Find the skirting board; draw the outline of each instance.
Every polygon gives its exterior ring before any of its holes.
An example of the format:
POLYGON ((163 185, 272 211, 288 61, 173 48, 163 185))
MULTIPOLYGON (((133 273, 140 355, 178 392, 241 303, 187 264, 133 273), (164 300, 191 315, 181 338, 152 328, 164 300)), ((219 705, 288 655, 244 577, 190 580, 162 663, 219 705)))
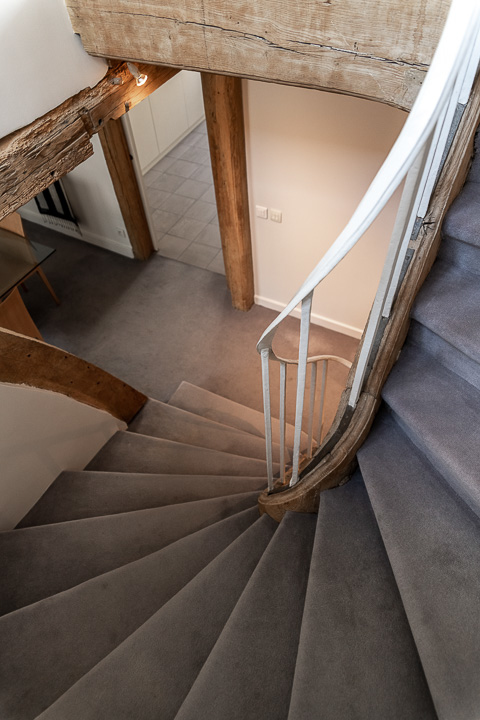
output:
MULTIPOLYGON (((352 326, 320 315, 312 312, 311 319, 311 323, 339 333, 358 339, 362 338, 363 329, 352 326)), ((261 306, 280 312, 286 307, 286 303, 281 303, 277 301, 267 298, 261 296, 255 295, 255 303, 261 306)), ((301 314, 298 307, 290 314, 295 317, 300 318, 301 314)))
POLYGON ((80 232, 66 227, 56 227, 49 221, 48 217, 25 208, 21 208, 20 213, 21 217, 27 220, 52 229, 63 234, 82 240, 86 242, 103 248, 116 253, 130 258, 134 257, 132 248, 130 244, 125 244, 114 239, 109 238, 81 229, 80 232))

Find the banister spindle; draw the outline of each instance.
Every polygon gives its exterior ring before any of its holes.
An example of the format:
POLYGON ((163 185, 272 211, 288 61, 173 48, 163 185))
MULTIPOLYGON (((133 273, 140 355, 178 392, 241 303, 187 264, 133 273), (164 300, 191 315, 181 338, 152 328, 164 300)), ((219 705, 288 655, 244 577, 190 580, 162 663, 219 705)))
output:
POLYGON ((273 471, 272 448, 272 432, 271 409, 270 384, 269 371, 269 348, 261 350, 262 375, 264 411, 265 431, 266 453, 268 488, 270 492, 273 488, 273 471))
POLYGON ((311 362, 311 373, 310 396, 309 400, 308 423, 308 435, 307 454, 308 458, 311 458, 313 453, 313 433, 314 411, 316 390, 317 374, 317 362, 311 362))
POLYGON ((280 429, 280 475, 282 482, 285 482, 286 461, 285 454, 285 442, 286 420, 286 387, 287 365, 285 362, 280 362, 280 411, 279 415, 280 429))
POLYGON ((328 367, 328 360, 323 360, 322 365, 322 375, 320 397, 319 418, 317 434, 317 443, 320 448, 322 439, 324 419, 324 412, 325 396, 327 379, 328 367))
POLYGON ((290 486, 294 485, 298 482, 299 468, 300 448, 305 389, 310 325, 310 321, 312 305, 313 291, 303 299, 301 307, 301 315, 300 336, 298 366, 296 403, 295 424, 293 459, 292 474, 290 482, 290 486))

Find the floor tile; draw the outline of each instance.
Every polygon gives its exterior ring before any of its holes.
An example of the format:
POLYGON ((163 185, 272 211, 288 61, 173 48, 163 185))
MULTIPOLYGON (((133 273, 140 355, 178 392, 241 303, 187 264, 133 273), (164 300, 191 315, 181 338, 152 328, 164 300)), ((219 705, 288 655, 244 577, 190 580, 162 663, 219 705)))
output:
POLYGON ((182 159, 198 163, 204 165, 210 165, 211 161, 209 151, 200 147, 188 147, 184 150, 184 154, 182 155, 182 159))
POLYGON ((180 256, 191 243, 189 240, 187 240, 166 234, 161 239, 157 244, 159 254, 170 259, 178 259, 180 256))
POLYGON ((207 134, 207 130, 206 121, 203 121, 192 131, 198 134, 207 134))
POLYGON ((192 174, 192 179, 193 179, 212 184, 213 182, 213 177, 211 169, 209 166, 199 166, 192 174))
POLYGON ((206 223, 185 217, 183 217, 173 226, 168 229, 171 235, 186 239, 192 241, 194 240, 206 226, 206 223))
POLYGON ((171 193, 176 191, 184 181, 184 179, 177 175, 173 175, 168 173, 164 173, 156 180, 155 180, 151 187, 171 193))
POLYGON ((167 198, 171 197, 171 193, 157 189, 157 188, 146 187, 145 190, 149 207, 152 213, 156 209, 158 209, 167 198))
POLYGON ((202 195, 200 199, 205 202, 210 202, 208 203, 216 204, 215 190, 213 186, 210 186, 203 196, 202 195))
POLYGON ((144 182, 147 187, 151 186, 154 182, 156 179, 157 181, 159 177, 162 173, 161 172, 154 169, 152 169, 144 175, 144 182))
POLYGON ((215 215, 213 218, 210 222, 209 224, 219 226, 218 213, 217 211, 215 215))
POLYGON ((179 215, 163 210, 155 210, 153 214, 152 213, 152 218, 155 229, 158 233, 166 233, 179 221, 180 217, 179 215))
POLYGON ((205 223, 209 223, 213 219, 216 214, 216 207, 210 203, 197 200, 188 208, 184 214, 187 217, 201 221, 205 223))
POLYGON ((209 264, 207 269, 221 274, 225 275, 225 269, 223 255, 222 251, 220 251, 213 260, 209 264))
POLYGON ((170 212, 174 213, 182 217, 195 202, 194 198, 191 198, 174 193, 172 194, 167 194, 167 196, 162 202, 158 204, 158 208, 170 212))
POLYGON ((195 146, 199 148, 205 149, 208 150, 209 148, 208 138, 207 135, 201 135, 198 140, 195 146))
POLYGON ((200 232, 196 239, 196 242, 217 248, 221 248, 221 238, 219 229, 217 226, 209 224, 200 232))
POLYGON ((183 178, 188 178, 195 172, 204 168, 197 163, 191 162, 185 160, 177 159, 171 166, 168 171, 170 175, 171 174, 179 176, 183 178))
POLYGON ((152 171, 162 173, 166 172, 171 166, 175 162, 175 158, 167 155, 160 160, 152 169, 152 171))
POLYGON ((192 243, 180 256, 178 260, 198 267, 205 268, 213 261, 219 251, 214 248, 196 243, 192 243))
POLYGON ((205 193, 209 186, 208 183, 202 182, 197 180, 187 179, 184 183, 177 188, 176 194, 183 195, 191 198, 198 199, 205 193))

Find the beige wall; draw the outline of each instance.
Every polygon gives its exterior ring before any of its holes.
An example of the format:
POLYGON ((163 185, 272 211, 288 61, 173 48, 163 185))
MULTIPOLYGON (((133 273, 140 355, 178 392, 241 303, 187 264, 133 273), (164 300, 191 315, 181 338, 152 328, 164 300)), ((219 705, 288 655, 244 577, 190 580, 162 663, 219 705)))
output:
POLYGON ((60 473, 64 470, 82 470, 108 440, 117 430, 126 428, 125 424, 106 413, 83 404, 58 393, 22 386, 0 384, 0 454, 1 462, 0 485, 0 531, 12 529, 31 508, 60 473))
MULTIPOLYGON (((284 307, 345 225, 398 135, 406 114, 381 104, 329 93, 244 80, 248 175, 253 243, 256 303, 279 310, 284 307), (280 209, 284 216, 281 224, 255 217, 255 205, 280 209)), ((398 202, 398 194, 362 240, 315 292, 313 310, 314 322, 359 338, 366 321, 378 282, 398 202)))

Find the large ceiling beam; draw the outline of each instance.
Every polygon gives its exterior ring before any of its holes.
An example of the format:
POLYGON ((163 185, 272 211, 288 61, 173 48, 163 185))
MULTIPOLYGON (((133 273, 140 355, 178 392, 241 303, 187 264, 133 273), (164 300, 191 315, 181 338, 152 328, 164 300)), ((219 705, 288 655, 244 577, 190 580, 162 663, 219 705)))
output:
POLYGON ((174 69, 156 66, 139 65, 139 69, 148 75, 145 85, 137 86, 125 63, 115 63, 100 82, 94 87, 85 89, 29 125, 14 132, 0 140, 0 220, 23 205, 54 182, 69 172, 93 154, 93 149, 90 138, 102 128, 109 120, 118 118, 141 101, 179 71, 174 69))
POLYGON ((204 71, 341 92, 381 101, 406 110, 410 109, 432 57, 445 21, 450 0, 305 0, 301 2, 289 0, 182 0, 66 0, 74 30, 80 34, 84 48, 92 55, 136 60, 204 71))

